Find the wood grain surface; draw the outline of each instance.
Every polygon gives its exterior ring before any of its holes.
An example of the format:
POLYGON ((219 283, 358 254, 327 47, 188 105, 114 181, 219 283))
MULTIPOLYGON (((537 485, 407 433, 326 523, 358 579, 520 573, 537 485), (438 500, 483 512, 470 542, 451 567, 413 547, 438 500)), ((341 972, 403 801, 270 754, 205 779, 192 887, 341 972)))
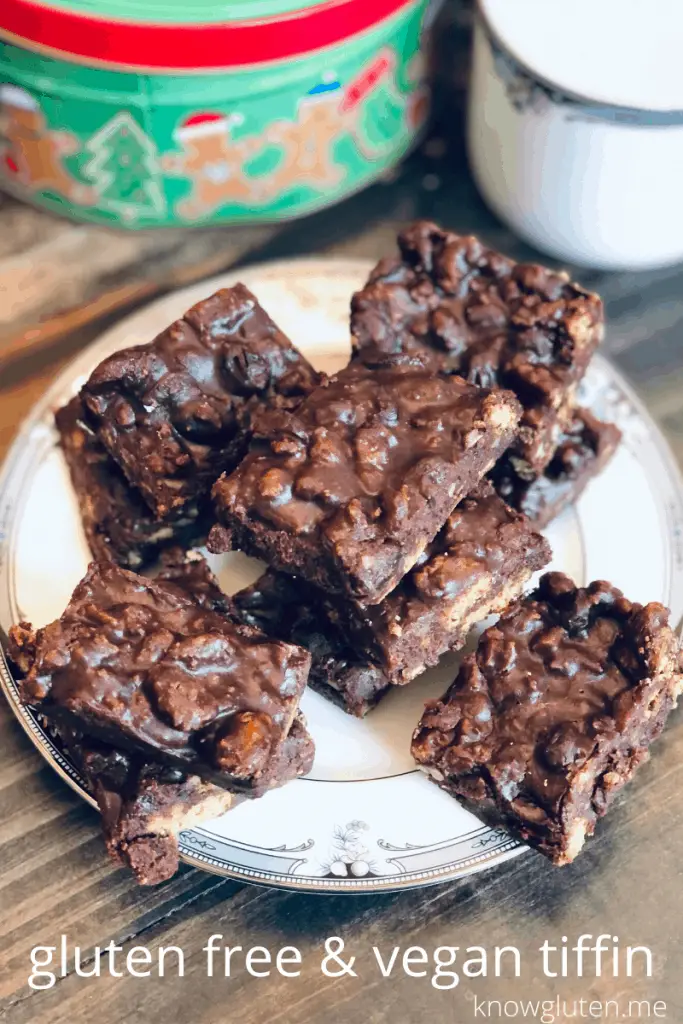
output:
MULTIPOLYGON (((0 1018, 10 1024, 103 1024, 139 1020, 152 1024, 193 1024, 342 1021, 352 1023, 441 1021, 462 1024, 475 1019, 475 999, 575 998, 667 1001, 667 1021, 683 1021, 683 722, 679 711, 652 757, 574 866, 557 870, 532 853, 482 875, 417 891, 361 897, 299 895, 247 886, 188 869, 158 889, 138 889, 125 872, 113 869, 104 855, 96 816, 40 759, 4 704, 0 708, 0 1018), (26 986, 33 946, 55 944, 63 933, 87 952, 114 939, 123 948, 180 945, 186 953, 185 976, 146 979, 67 976, 42 993, 26 986), (417 945, 433 950, 438 946, 516 945, 523 955, 523 977, 465 979, 453 991, 437 991, 428 980, 397 975, 384 981, 373 964, 370 948, 417 945), (617 935, 621 944, 650 945, 655 959, 655 977, 547 979, 535 968, 541 943, 584 933, 617 935), (206 977, 202 948, 212 933, 222 934, 226 945, 298 946, 305 960, 300 978, 206 977), (358 977, 325 978, 319 970, 325 937, 340 935, 357 961, 358 977)), ((429 139, 393 177, 334 209, 278 229, 152 234, 144 237, 74 226, 3 199, 0 211, 0 458, 5 454, 18 424, 59 368, 122 311, 154 292, 172 287, 207 266, 209 273, 238 261, 310 254, 383 255, 400 224, 415 216, 432 217, 516 256, 536 256, 485 208, 468 175, 463 148, 460 95, 467 39, 456 8, 441 44, 448 58, 439 80, 437 114, 429 139), (82 315, 89 303, 98 303, 95 318, 82 315)), ((642 274, 576 274, 605 296, 609 326, 606 349, 634 383, 683 463, 683 267, 642 274)))

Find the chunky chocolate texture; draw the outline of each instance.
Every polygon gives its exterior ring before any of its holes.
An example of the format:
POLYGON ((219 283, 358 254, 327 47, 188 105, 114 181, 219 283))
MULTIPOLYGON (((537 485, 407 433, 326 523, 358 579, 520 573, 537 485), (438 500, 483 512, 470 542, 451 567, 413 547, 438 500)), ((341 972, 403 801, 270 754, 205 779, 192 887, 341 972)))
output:
POLYGON ((155 514, 161 518, 199 501, 221 473, 234 467, 245 452, 252 423, 265 407, 292 408, 319 382, 319 376, 271 320, 248 289, 242 283, 220 291, 193 307, 149 344, 132 347, 106 358, 94 371, 80 393, 96 435, 155 514))
POLYGON ((603 334, 603 309, 599 297, 570 282, 568 275, 540 266, 515 262, 491 250, 473 236, 460 236, 429 222, 417 222, 398 236, 398 257, 382 260, 371 274, 365 287, 353 297, 351 322, 354 351, 361 354, 368 346, 387 352, 429 352, 440 371, 457 374, 486 387, 502 386, 515 392, 524 407, 519 436, 513 448, 518 470, 533 475, 544 468, 557 444, 557 431, 570 421, 574 390, 603 334))
POLYGON ((436 665, 441 655, 464 645, 473 625, 492 614, 502 612, 520 594, 532 575, 550 562, 551 552, 547 541, 533 530, 527 518, 509 508, 496 493, 488 481, 482 481, 453 511, 446 524, 412 569, 380 604, 361 609, 343 608, 340 614, 351 637, 380 665, 394 683, 406 684, 427 668, 436 665))
MULTIPOLYGON (((95 740, 86 740, 70 731, 63 739, 66 752, 84 776, 100 810, 106 847, 115 862, 129 867, 140 885, 156 885, 173 876, 179 867, 178 839, 181 832, 224 814, 245 798, 199 777, 165 765, 158 764, 95 740)), ((282 744, 274 763, 273 784, 278 786, 308 773, 312 767, 314 748, 302 717, 298 715, 282 744)))
POLYGON ((503 611, 519 594, 532 574, 550 561, 551 551, 545 539, 533 531, 525 517, 508 508, 486 481, 460 503, 423 558, 384 601, 363 611, 339 607, 319 590, 299 579, 269 570, 256 583, 233 597, 238 615, 266 633, 306 647, 313 657, 309 685, 342 704, 353 714, 364 715, 393 684, 405 684, 438 661, 445 652, 464 646, 472 625, 491 614, 503 611))
POLYGON ((181 569, 182 578, 169 578, 172 569, 151 581, 108 563, 92 563, 61 618, 36 632, 27 622, 11 629, 11 655, 24 675, 21 685, 21 699, 58 724, 199 775, 226 788, 257 795, 272 784, 273 763, 295 716, 310 668, 310 654, 297 646, 269 640, 254 629, 236 624, 225 611, 226 603, 203 562, 196 561, 181 569), (197 589, 196 578, 204 574, 205 590, 197 589))
POLYGON ((165 553, 161 566, 156 572, 154 578, 159 583, 169 583, 181 588, 193 601, 207 611, 214 611, 229 617, 233 614, 233 606, 231 598, 223 591, 204 557, 197 551, 185 551, 177 547, 165 553))
POLYGON ((208 503, 187 503, 179 513, 162 519, 150 510, 137 490, 130 485, 122 471, 106 450, 85 418, 82 400, 76 396, 55 417, 63 451, 77 498, 86 539, 93 556, 99 560, 110 560, 127 569, 138 570, 155 561, 164 550, 175 545, 185 547, 202 542, 208 533, 210 524, 208 503))
POLYGON ((616 426, 599 420, 587 409, 577 409, 570 425, 561 434, 559 443, 549 464, 543 472, 531 479, 520 477, 509 454, 503 456, 488 475, 501 497, 513 507, 527 516, 537 528, 543 528, 568 506, 576 502, 590 481, 604 469, 620 443, 621 433, 616 426))
POLYGON ((66 753, 81 772, 98 804, 107 851, 115 862, 129 867, 140 885, 154 885, 171 878, 179 868, 178 836, 180 831, 227 812, 239 797, 223 788, 177 769, 147 761, 133 754, 94 740, 71 735, 65 744, 66 753))
POLYGON ((235 613, 241 621, 260 629, 266 634, 304 647, 311 652, 312 662, 308 681, 311 688, 332 700, 355 717, 364 717, 390 689, 391 683, 384 671, 350 643, 330 612, 330 606, 319 591, 299 578, 268 570, 251 586, 233 595, 235 613))
POLYGON ((234 474, 222 477, 214 488, 216 511, 224 529, 213 529, 210 542, 214 551, 234 546, 262 557, 276 568, 298 575, 332 593, 343 594, 362 604, 376 604, 390 592, 421 555, 454 508, 492 466, 515 436, 520 407, 510 392, 480 389, 456 377, 440 377, 418 356, 388 356, 367 352, 308 396, 296 413, 270 417, 270 427, 257 431, 249 453, 234 474))
POLYGON ((598 581, 580 589, 563 573, 546 573, 535 593, 517 602, 497 624, 483 633, 476 652, 465 659, 456 679, 442 700, 428 704, 413 738, 412 751, 418 763, 436 782, 486 819, 506 825, 559 865, 573 860, 616 794, 648 755, 648 747, 660 733, 683 685, 678 644, 668 622, 668 611, 660 604, 634 605, 609 583, 598 581))

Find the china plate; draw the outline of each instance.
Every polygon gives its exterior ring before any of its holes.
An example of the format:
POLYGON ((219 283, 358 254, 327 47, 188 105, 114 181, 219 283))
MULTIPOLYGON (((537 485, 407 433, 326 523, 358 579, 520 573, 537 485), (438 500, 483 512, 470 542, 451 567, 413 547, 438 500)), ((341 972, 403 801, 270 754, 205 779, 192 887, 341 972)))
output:
MULTIPOLYGON (((408 742, 425 700, 440 694, 452 679, 457 661, 452 655, 420 679, 391 693, 363 722, 349 717, 316 693, 306 692, 302 705, 318 750, 311 775, 180 836, 181 857, 190 864, 242 880, 309 891, 365 892, 423 885, 476 872, 521 853, 525 848, 502 831, 487 828, 413 768, 408 742)), ((148 340, 198 300, 240 278, 255 292, 266 309, 318 368, 330 372, 342 367, 349 357, 348 310, 350 295, 364 280, 370 267, 363 261, 305 260, 251 267, 166 297, 118 324, 78 357, 55 382, 25 422, 0 476, 0 629, 5 634, 12 623, 24 618, 39 626, 58 617, 87 566, 88 555, 73 494, 52 422, 52 411, 67 401, 102 357, 116 349, 148 340)), ((553 568, 562 569, 583 584, 595 578, 608 578, 635 600, 660 600, 671 607, 676 622, 683 612, 683 485, 667 445, 638 399, 614 368, 597 356, 588 371, 581 400, 602 417, 615 421, 624 433, 623 443, 606 471, 592 483, 576 507, 563 514, 547 531, 554 551, 553 568)), ((16 687, 1 657, 0 678, 13 710, 38 749, 64 779, 92 803, 76 770, 45 734, 36 718, 18 703, 16 687)), ((235 553, 210 560, 226 591, 233 592, 257 578, 261 563, 235 553)))

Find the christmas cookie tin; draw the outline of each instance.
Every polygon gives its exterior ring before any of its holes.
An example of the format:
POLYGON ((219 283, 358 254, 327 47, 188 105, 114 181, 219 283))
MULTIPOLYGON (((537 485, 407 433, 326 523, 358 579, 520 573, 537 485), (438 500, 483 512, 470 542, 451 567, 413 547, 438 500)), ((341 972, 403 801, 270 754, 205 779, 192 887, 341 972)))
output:
POLYGON ((436 5, 433 0, 198 0, 190 4, 175 0, 4 0, 0 4, 0 187, 45 208, 90 221, 140 228, 278 220, 296 216, 334 203, 376 179, 408 150, 427 115, 426 34, 436 5))

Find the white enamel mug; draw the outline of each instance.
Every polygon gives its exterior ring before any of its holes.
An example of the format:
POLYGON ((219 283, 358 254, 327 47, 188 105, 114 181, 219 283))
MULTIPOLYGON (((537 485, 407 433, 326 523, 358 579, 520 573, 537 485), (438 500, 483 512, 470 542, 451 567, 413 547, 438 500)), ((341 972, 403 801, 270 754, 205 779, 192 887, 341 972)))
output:
POLYGON ((641 0, 576 0, 569 6, 544 0, 478 0, 468 115, 468 149, 473 175, 488 205, 522 237, 560 260, 606 269, 641 269, 683 260, 683 74, 680 55, 683 47, 683 5, 676 0, 650 0, 645 13, 641 0))

